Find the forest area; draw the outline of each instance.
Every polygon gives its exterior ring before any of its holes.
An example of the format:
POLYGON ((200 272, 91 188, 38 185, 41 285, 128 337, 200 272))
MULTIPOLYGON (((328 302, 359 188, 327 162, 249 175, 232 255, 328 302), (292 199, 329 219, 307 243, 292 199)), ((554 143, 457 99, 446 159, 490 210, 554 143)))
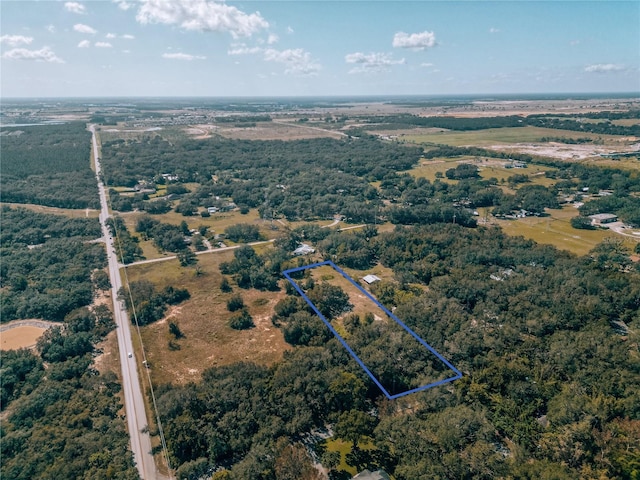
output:
MULTIPOLYGON (((339 213, 351 223, 374 223, 388 221, 395 224, 425 224, 443 221, 472 226, 478 221, 472 214, 475 209, 487 207, 498 217, 522 211, 544 216, 546 209, 560 209, 559 196, 604 190, 613 191, 613 198, 590 201, 580 212, 583 217, 602 211, 614 213, 630 225, 640 225, 638 198, 632 195, 640 190, 640 179, 631 170, 566 162, 523 154, 497 152, 481 148, 435 145, 422 148, 391 143, 364 134, 359 137, 345 140, 317 139, 291 141, 252 141, 215 138, 206 140, 187 140, 170 144, 159 136, 147 135, 137 140, 118 140, 107 142, 103 148, 107 184, 132 186, 141 181, 166 183, 161 172, 170 172, 180 179, 166 184, 166 195, 150 199, 141 193, 126 197, 112 189, 113 207, 125 211, 137 208, 153 215, 160 215, 172 209, 184 216, 206 215, 209 207, 225 209, 225 199, 231 199, 243 213, 256 207, 263 219, 283 218, 289 221, 328 219, 339 213), (534 183, 525 172, 512 174, 508 179, 482 178, 477 164, 470 161, 455 162, 445 175, 432 181, 405 173, 421 160, 453 159, 460 158, 491 158, 529 162, 550 167, 545 176, 553 181, 547 186, 534 183), (196 182, 196 187, 185 188, 187 182, 196 182), (116 167, 124 162, 129 166, 124 170, 116 167)), ((467 119, 454 119, 464 124, 467 119)))
POLYGON ((3 478, 31 480, 37 478, 110 478, 139 479, 129 447, 119 396, 121 388, 116 374, 110 370, 100 373, 94 361, 101 352, 97 346, 115 326, 111 311, 105 304, 92 306, 95 295, 110 288, 109 278, 105 271, 106 257, 103 244, 87 242, 102 236, 98 220, 37 213, 21 208, 12 209, 3 205, 0 238, 0 292, 2 300, 0 314, 3 323, 14 319, 37 318, 59 322, 58 326, 51 327, 39 338, 35 350, 22 349, 2 351, 2 371, 0 377, 0 406, 3 416, 0 447, 2 459, 0 473, 3 478))
POLYGON ((37 318, 54 321, 61 321, 75 309, 88 305, 92 302, 95 291, 109 285, 108 275, 100 269, 106 266, 106 256, 103 245, 99 243, 86 243, 102 236, 98 219, 70 218, 60 215, 52 215, 33 212, 25 209, 1 206, 2 228, 0 232, 0 261, 1 314, 2 322, 18 319, 37 318))
MULTIPOLYGON (((605 242, 584 258, 516 237, 509 237, 494 228, 439 224, 418 227, 399 227, 389 233, 329 233, 317 245, 322 258, 331 258, 336 250, 346 258, 367 255, 368 263, 377 262, 394 270, 394 280, 377 283, 372 291, 381 302, 464 373, 463 380, 389 403, 336 339, 327 337, 328 331, 293 289, 287 288, 288 295, 275 308, 273 322, 295 348, 271 368, 245 363, 208 369, 198 383, 159 386, 158 401, 172 460, 182 478, 197 478, 198 474, 215 471, 214 478, 278 478, 285 465, 310 466, 310 457, 295 451, 300 439, 331 424, 336 436, 352 443, 351 461, 361 469, 383 468, 397 479, 464 478, 636 478, 638 470, 639 384, 637 331, 640 326, 640 273, 614 240, 605 242), (358 445, 367 441, 374 449, 362 450, 358 445)), ((241 280, 263 276, 291 264, 285 245, 303 233, 304 227, 276 244, 276 249, 258 256, 249 246, 236 251, 233 262, 221 266, 231 285, 241 290, 274 288, 241 280)), ((404 372, 407 382, 428 367, 418 352, 408 351, 380 326, 362 319, 350 319, 349 341, 367 348, 372 360, 384 365, 394 355, 415 355, 414 370, 404 372)), ((346 478, 329 454, 320 447, 316 453, 332 469, 330 478, 346 478)), ((325 286, 310 285, 313 298, 332 298, 325 286)), ((327 306, 341 304, 339 293, 327 306)))
POLYGON ((98 195, 95 176, 90 167, 91 136, 83 122, 73 122, 68 124, 24 127, 2 127, 2 162, 0 162, 0 181, 2 185, 2 198, 4 202, 29 203, 64 208, 99 208, 98 195))

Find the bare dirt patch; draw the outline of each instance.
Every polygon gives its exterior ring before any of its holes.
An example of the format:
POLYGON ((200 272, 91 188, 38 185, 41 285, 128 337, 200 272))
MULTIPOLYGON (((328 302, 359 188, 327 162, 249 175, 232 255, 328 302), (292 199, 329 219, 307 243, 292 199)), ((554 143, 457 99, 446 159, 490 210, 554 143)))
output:
POLYGON ((604 154, 608 154, 624 152, 633 152, 632 147, 608 146, 603 146, 587 144, 579 144, 573 145, 551 142, 546 144, 528 143, 524 143, 504 145, 493 145, 488 148, 494 150, 512 152, 525 153, 567 160, 581 160, 589 158, 598 157, 604 154))
POLYGON ((31 326, 19 326, 0 333, 1 342, 0 343, 0 350, 16 350, 22 348, 31 348, 35 347, 37 340, 47 329, 31 326))
POLYGON ((16 320, 0 325, 0 350, 10 350, 22 348, 33 348, 36 344, 38 338, 49 328, 61 324, 38 319, 26 319, 22 320, 16 320))

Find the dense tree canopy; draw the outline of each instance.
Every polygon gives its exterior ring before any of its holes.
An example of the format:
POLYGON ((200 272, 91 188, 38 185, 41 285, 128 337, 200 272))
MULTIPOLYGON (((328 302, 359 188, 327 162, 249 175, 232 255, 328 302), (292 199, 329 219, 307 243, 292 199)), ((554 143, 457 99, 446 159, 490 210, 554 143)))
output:
MULTIPOLYGON (((438 388, 412 396, 408 411, 381 400, 379 391, 335 339, 328 339, 295 292, 277 305, 274 322, 297 347, 270 370, 247 364, 209 369, 199 385, 165 386, 160 395, 161 413, 169 431, 169 448, 177 464, 205 458, 210 468, 226 467, 232 478, 242 478, 249 471, 263 471, 261 478, 275 478, 278 439, 287 438, 291 445, 299 434, 329 422, 339 435, 353 442, 372 434, 375 453, 365 455, 362 466, 382 467, 399 479, 432 478, 531 478, 532 474, 560 478, 599 476, 634 479, 638 452, 637 443, 629 443, 640 427, 640 375, 637 369, 637 330, 640 325, 640 273, 621 264, 623 251, 613 245, 602 245, 587 257, 578 257, 517 237, 508 237, 495 228, 468 229, 455 224, 418 227, 403 227, 371 238, 382 264, 394 270, 397 281, 380 282, 373 291, 395 314, 465 374, 449 388, 438 388)), ((375 333, 381 323, 361 321, 349 325, 349 341, 354 349, 371 349, 371 360, 381 368, 404 355, 415 368, 394 377, 398 384, 426 377, 433 365, 390 335, 375 333)), ((308 293, 322 285, 300 279, 308 293)))
POLYGON ((2 128, 2 162, 0 162, 0 182, 2 186, 3 201, 21 203, 32 203, 65 208, 99 208, 99 202, 95 175, 90 168, 91 135, 83 123, 74 122, 61 125, 55 125, 2 128))
POLYGON ((102 245, 84 241, 101 234, 97 219, 70 219, 63 216, 40 214, 23 209, 2 208, 3 226, 0 236, 0 284, 3 288, 1 300, 1 317, 3 322, 23 318, 38 318, 60 321, 72 310, 90 304, 93 298, 92 271, 106 267, 106 256, 102 245), (5 219, 9 219, 11 223, 5 223, 5 219))

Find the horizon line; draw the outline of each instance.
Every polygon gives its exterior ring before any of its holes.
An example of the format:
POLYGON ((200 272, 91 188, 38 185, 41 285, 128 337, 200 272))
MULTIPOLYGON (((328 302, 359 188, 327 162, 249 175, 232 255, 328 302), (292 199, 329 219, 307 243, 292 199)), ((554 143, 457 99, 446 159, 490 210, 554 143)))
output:
POLYGON ((534 93, 530 92, 508 93, 454 93, 432 94, 328 94, 306 95, 190 95, 115 95, 103 96, 99 95, 91 96, 12 96, 0 96, 0 103, 4 100, 29 100, 62 99, 70 100, 77 99, 202 99, 282 99, 337 98, 345 99, 350 98, 430 98, 465 97, 473 98, 478 97, 490 97, 494 96, 505 97, 525 97, 590 96, 640 97, 640 91, 596 91, 592 92, 556 92, 534 93))

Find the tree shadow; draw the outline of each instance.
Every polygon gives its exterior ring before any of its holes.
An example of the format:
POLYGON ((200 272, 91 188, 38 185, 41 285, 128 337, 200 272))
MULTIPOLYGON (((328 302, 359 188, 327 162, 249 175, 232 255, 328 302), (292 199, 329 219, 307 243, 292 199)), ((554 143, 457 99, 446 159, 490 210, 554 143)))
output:
POLYGON ((342 470, 331 470, 329 473, 329 480, 349 480, 353 477, 352 476, 349 472, 342 470))

